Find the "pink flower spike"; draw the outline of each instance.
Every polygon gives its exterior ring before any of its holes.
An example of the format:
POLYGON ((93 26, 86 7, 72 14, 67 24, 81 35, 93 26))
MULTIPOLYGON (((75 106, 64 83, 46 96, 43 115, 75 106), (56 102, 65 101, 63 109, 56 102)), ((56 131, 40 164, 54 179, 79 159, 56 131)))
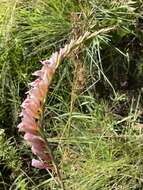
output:
POLYGON ((31 147, 32 152, 40 159, 38 160, 32 160, 32 165, 38 168, 52 168, 52 160, 50 155, 46 147, 46 140, 42 135, 40 132, 39 120, 38 120, 41 114, 41 110, 45 100, 47 91, 56 69, 56 66, 59 59, 59 53, 57 52, 52 55, 52 56, 50 60, 46 60, 41 62, 43 65, 41 69, 32 74, 39 77, 33 82, 29 84, 33 87, 27 92, 26 91, 27 96, 21 106, 22 107, 22 111, 20 115, 21 117, 22 115, 22 121, 18 126, 19 131, 21 132, 25 132, 24 137, 24 138, 31 147), (49 164, 47 163, 51 163, 51 167, 49 164))

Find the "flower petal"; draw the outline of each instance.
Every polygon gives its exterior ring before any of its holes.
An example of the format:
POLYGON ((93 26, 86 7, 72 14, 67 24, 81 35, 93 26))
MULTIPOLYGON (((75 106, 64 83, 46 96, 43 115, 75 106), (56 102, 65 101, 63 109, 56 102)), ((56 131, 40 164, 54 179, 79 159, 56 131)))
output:
POLYGON ((37 146, 32 146, 31 151, 32 149, 33 154, 34 154, 41 158, 43 160, 47 160, 45 161, 50 160, 51 160, 51 158, 49 154, 48 155, 48 151, 47 153, 46 150, 42 148, 41 149, 36 147, 37 146))
POLYGON ((37 135, 35 135, 31 133, 26 133, 24 136, 24 138, 28 143, 29 144, 32 146, 32 145, 37 144, 45 144, 45 142, 43 138, 37 135))
POLYGON ((19 132, 31 133, 36 135, 38 131, 38 126, 30 125, 25 125, 25 124, 21 122, 17 127, 19 128, 19 132))
POLYGON ((45 163, 41 161, 36 159, 32 159, 32 161, 31 165, 36 168, 40 169, 44 169, 49 168, 47 163, 46 165, 45 163))

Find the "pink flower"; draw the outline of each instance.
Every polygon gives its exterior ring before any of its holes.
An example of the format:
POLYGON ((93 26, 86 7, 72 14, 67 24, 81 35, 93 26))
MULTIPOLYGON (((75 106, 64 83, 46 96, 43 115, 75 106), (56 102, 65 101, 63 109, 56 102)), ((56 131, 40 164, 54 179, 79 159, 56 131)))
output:
POLYGON ((44 168, 51 169, 52 168, 50 164, 45 163, 39 160, 33 159, 32 160, 32 164, 30 164, 34 167, 41 169, 46 169, 44 168))
POLYGON ((31 133, 27 133, 24 135, 24 139, 32 146, 34 144, 45 144, 45 142, 43 138, 38 135, 36 135, 31 133))
POLYGON ((47 161, 51 161, 51 158, 49 154, 45 151, 43 150, 45 149, 40 148, 39 150, 36 146, 32 146, 32 150, 33 154, 37 155, 39 157, 43 160, 47 161))
POLYGON ((23 132, 28 133, 37 134, 38 130, 38 126, 36 124, 34 125, 23 124, 25 123, 23 122, 21 123, 17 126, 19 128, 19 132, 23 132))
MULTIPOLYGON (((34 125, 35 123, 35 119, 31 117, 31 116, 26 113, 28 112, 24 112, 24 116, 22 112, 22 114, 19 115, 22 116, 22 123, 25 123, 25 125, 34 125)), ((23 112, 23 110, 21 111, 23 112)))

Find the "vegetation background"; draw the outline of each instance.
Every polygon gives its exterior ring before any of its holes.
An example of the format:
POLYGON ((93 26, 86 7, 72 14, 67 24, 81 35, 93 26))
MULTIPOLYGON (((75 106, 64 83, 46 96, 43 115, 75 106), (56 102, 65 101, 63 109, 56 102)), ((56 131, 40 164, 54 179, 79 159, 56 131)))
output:
POLYGON ((0 189, 5 190, 60 190, 60 187, 55 183, 55 179, 50 177, 46 171, 39 170, 31 167, 31 159, 33 156, 30 150, 17 130, 17 125, 19 121, 20 106, 25 97, 25 93, 29 88, 28 83, 34 79, 31 73, 41 67, 39 61, 49 58, 51 54, 69 42, 72 38, 76 38, 82 35, 87 31, 94 32, 107 27, 116 27, 116 29, 106 34, 101 34, 86 42, 81 49, 75 52, 67 59, 62 63, 57 71, 49 91, 48 98, 44 115, 45 119, 44 122, 45 132, 60 168, 65 186, 67 190, 143 190, 143 184, 143 86, 143 4, 142 0, 19 0, 0 0, 0 7, 0 117, 0 189))

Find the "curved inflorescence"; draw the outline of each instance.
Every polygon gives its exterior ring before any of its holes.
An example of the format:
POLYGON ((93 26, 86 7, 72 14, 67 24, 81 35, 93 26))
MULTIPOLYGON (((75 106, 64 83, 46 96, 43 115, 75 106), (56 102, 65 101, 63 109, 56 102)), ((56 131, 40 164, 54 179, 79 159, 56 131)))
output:
POLYGON ((52 55, 51 59, 41 62, 43 66, 42 65, 42 69, 37 71, 32 74, 39 77, 36 80, 30 84, 32 87, 26 94, 28 95, 22 104, 22 111, 20 115, 22 117, 22 121, 21 122, 18 126, 20 132, 25 132, 24 138, 31 147, 33 154, 34 154, 39 158, 38 160, 34 159, 32 161, 32 166, 42 169, 50 168, 51 157, 49 153, 48 153, 46 140, 43 137, 38 122, 39 119, 42 111, 42 107, 45 101, 49 85, 51 81, 56 68, 57 58, 58 58, 58 54, 57 52, 52 55))
POLYGON ((47 142, 45 138, 43 136, 41 132, 41 129, 38 122, 40 118, 42 112, 42 108, 45 101, 48 90, 48 88, 50 84, 56 69, 61 61, 72 52, 73 49, 79 48, 80 45, 83 41, 95 36, 100 33, 110 31, 114 29, 114 26, 113 28, 101 29, 100 31, 93 33, 87 32, 82 36, 75 40, 70 40, 72 41, 68 44, 64 46, 66 47, 60 49, 59 52, 55 52, 51 57, 49 60, 42 61, 42 69, 35 72, 32 74, 38 77, 35 81, 30 84, 32 86, 30 90, 26 93, 27 95, 26 99, 24 101, 21 106, 22 106, 22 111, 20 115, 22 117, 21 122, 18 126, 20 132, 24 132, 25 133, 24 138, 31 147, 32 153, 38 157, 38 159, 33 159, 32 162, 32 166, 33 166, 40 169, 49 169, 52 162, 51 154, 49 154, 47 147, 47 142))

